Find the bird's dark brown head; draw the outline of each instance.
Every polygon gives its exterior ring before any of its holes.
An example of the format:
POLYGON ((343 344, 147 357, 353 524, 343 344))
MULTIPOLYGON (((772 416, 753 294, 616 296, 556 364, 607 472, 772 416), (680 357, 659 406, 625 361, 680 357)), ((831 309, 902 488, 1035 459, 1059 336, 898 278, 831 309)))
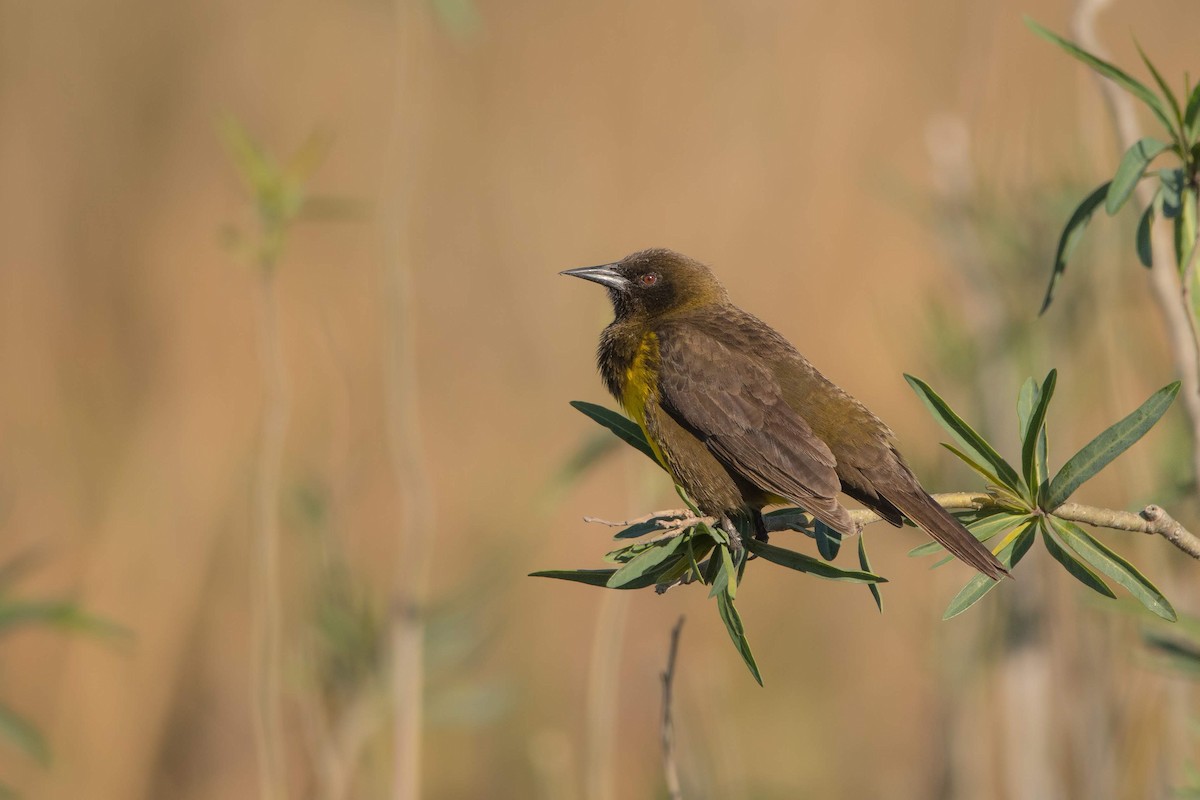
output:
POLYGON ((614 263, 566 270, 561 273, 603 284, 607 288, 618 321, 634 317, 653 317, 679 310, 726 302, 727 294, 709 268, 699 261, 665 248, 638 251, 614 263))

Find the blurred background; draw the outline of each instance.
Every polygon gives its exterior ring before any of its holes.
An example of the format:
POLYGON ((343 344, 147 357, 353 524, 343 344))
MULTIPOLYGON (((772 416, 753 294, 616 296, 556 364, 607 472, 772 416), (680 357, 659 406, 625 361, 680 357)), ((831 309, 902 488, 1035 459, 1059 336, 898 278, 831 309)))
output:
MULTIPOLYGON (((394 618, 417 617, 423 798, 647 798, 661 796, 659 679, 673 622, 684 613, 674 707, 687 798, 1150 798, 1187 785, 1194 746, 1190 682, 1158 667, 1141 645, 1142 618, 1123 601, 1095 602, 1039 549, 981 605, 945 624, 940 614, 970 573, 905 557, 921 533, 870 529, 873 567, 889 578, 880 615, 866 590, 751 563, 739 606, 767 687, 748 676, 703 590, 618 592, 524 577, 537 569, 600 567, 612 531, 581 521, 588 514, 620 520, 677 503, 665 477, 630 448, 604 449, 604 433, 566 404, 574 398, 612 405, 594 372, 594 344, 610 313, 603 291, 555 273, 666 245, 712 264, 737 302, 778 328, 829 376, 885 418, 931 491, 980 488, 937 443, 944 437, 902 380, 903 371, 922 376, 1013 455, 1016 391, 1026 376, 1061 369, 1050 421, 1055 464, 1175 377, 1145 277, 1129 245, 1137 214, 1096 220, 1049 313, 1036 317, 1058 233, 1076 201, 1113 171, 1120 151, 1092 77, 1021 24, 1027 5, 1007 1, 630 3, 334 0, 0 3, 0 559, 4 596, 59 603, 59 610, 0 638, 0 702, 36 730, 1 721, 0 781, 30 798, 235 798, 260 796, 256 733, 260 539, 278 507, 281 735, 288 797, 388 797, 399 743, 388 698, 394 618), (254 155, 270 154, 316 202, 278 224, 254 184, 254 155), (284 392, 277 393, 259 344, 278 332, 284 392)), ((1180 409, 1088 487, 1081 501, 1131 510, 1154 500, 1192 526, 1198 520, 1180 409)), ((1191 0, 1117 3, 1098 20, 1114 61, 1143 76, 1131 33, 1176 85, 1194 62, 1200 7, 1191 0)), ((1100 537, 1142 567, 1184 614, 1200 611, 1195 565, 1157 539, 1109 532, 1100 537)), ((1069 35, 1073 2, 1037 3, 1037 20, 1069 35)), ((812 541, 777 533, 775 542, 812 553, 812 541)))

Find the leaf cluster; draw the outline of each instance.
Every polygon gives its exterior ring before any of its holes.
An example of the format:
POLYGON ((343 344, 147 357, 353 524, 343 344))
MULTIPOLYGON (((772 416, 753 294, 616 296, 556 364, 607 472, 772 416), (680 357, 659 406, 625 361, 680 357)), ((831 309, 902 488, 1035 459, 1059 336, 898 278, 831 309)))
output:
MULTIPOLYGON (((679 486, 675 487, 689 510, 686 516, 656 516, 634 524, 614 534, 617 541, 638 540, 609 551, 603 558, 616 566, 604 569, 538 571, 531 575, 571 581, 607 588, 628 590, 655 587, 660 593, 677 584, 699 583, 706 585, 733 643, 756 681, 763 682, 753 655, 735 601, 749 560, 756 558, 803 573, 830 580, 870 585, 878 602, 878 590, 873 585, 887 581, 870 571, 862 549, 861 570, 846 570, 816 558, 754 539, 747 520, 737 525, 736 540, 728 532, 705 517, 679 486)), ((576 401, 571 405, 661 466, 642 430, 623 415, 598 405, 576 401)), ((787 517, 776 521, 816 537, 822 556, 833 559, 840 544, 840 537, 795 508, 773 513, 787 517)))
MULTIPOLYGON (((1139 408, 1098 435, 1068 460, 1051 478, 1048 462, 1047 414, 1057 381, 1057 371, 1052 369, 1040 384, 1030 377, 1021 388, 1017 404, 1018 431, 1021 445, 1020 469, 1010 464, 924 381, 906 374, 906 380, 942 427, 953 437, 956 443, 943 445, 985 480, 991 501, 985 508, 958 514, 961 521, 981 541, 997 540, 992 552, 1010 569, 1027 554, 1038 537, 1050 555, 1073 577, 1094 591, 1109 598, 1116 597, 1101 575, 1123 587, 1155 615, 1174 622, 1177 614, 1165 597, 1139 570, 1070 520, 1054 514, 1084 484, 1147 433, 1169 407, 1181 387, 1177 381, 1153 393, 1139 408)), ((999 584, 982 575, 976 575, 959 591, 944 613, 944 620, 962 613, 999 584)), ((914 549, 909 555, 918 556, 940 551, 942 546, 931 542, 914 549)))
POLYGON ((1190 86, 1186 80, 1182 95, 1177 96, 1139 45, 1138 50, 1159 91, 1155 91, 1118 67, 1027 18, 1026 23, 1036 34, 1053 43, 1101 75, 1111 80, 1149 109, 1162 128, 1161 137, 1146 137, 1133 144, 1123 155, 1112 178, 1095 189, 1078 205, 1063 230, 1056 251, 1052 273, 1041 310, 1045 311, 1051 303, 1056 286, 1095 211, 1102 205, 1108 215, 1113 216, 1124 207, 1138 184, 1145 179, 1155 180, 1157 186, 1151 201, 1142 209, 1136 233, 1136 250, 1139 261, 1146 267, 1152 267, 1151 230, 1156 218, 1173 222, 1176 266, 1181 273, 1186 271, 1197 241, 1197 202, 1200 189, 1200 85, 1190 86), (1163 155, 1174 156, 1175 165, 1154 171, 1149 170, 1151 163, 1163 155))

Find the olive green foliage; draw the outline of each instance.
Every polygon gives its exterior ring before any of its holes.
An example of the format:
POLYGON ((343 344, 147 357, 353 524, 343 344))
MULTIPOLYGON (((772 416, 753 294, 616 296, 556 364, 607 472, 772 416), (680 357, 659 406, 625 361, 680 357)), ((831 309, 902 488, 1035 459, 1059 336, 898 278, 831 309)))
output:
MULTIPOLYGON (((1021 446, 1020 469, 1011 465, 927 384, 909 375, 907 380, 936 419, 954 437, 955 445, 944 445, 984 479, 987 502, 977 509, 955 512, 964 525, 982 541, 998 540, 992 551, 1010 569, 1027 554, 1039 534, 1048 552, 1071 576, 1107 598, 1115 596, 1101 575, 1121 586, 1158 617, 1173 621, 1176 613, 1162 593, 1131 564, 1073 523, 1052 513, 1083 485, 1146 433, 1168 409, 1180 387, 1176 382, 1156 392, 1138 409, 1097 436, 1051 476, 1048 464, 1046 420, 1058 373, 1052 370, 1040 384, 1030 378, 1022 388, 1016 405, 1021 446)), ((730 540, 728 532, 710 523, 677 485, 688 512, 649 517, 617 532, 616 541, 639 540, 608 552, 603 558, 616 566, 605 569, 540 571, 532 574, 613 589, 666 589, 681 582, 706 584, 733 642, 755 679, 763 683, 735 603, 749 560, 755 558, 824 579, 867 585, 880 612, 883 604, 879 586, 887 580, 872 571, 863 535, 858 538, 858 570, 833 566, 842 544, 841 536, 796 507, 767 513, 770 528, 796 530, 814 539, 820 559, 755 539, 745 521, 737 521, 743 546, 730 540)), ((575 401, 571 405, 658 464, 641 428, 623 416, 601 406, 575 401)), ((982 575, 974 576, 953 599, 943 616, 946 620, 963 612, 1000 584, 982 575)), ((932 541, 914 549, 909 555, 927 555, 943 549, 932 541)))
POLYGON ((1139 47, 1139 52, 1159 91, 1154 91, 1118 67, 1092 54, 1027 18, 1026 23, 1032 30, 1115 83, 1149 109, 1162 128, 1160 137, 1145 137, 1133 144, 1123 155, 1112 178, 1095 189, 1079 204, 1064 228, 1057 248, 1051 277, 1042 306, 1043 313, 1051 303, 1056 286, 1095 211, 1102 206, 1108 215, 1114 215, 1124 207, 1138 184, 1145 179, 1154 180, 1157 184, 1152 200, 1141 212, 1135 243, 1138 258, 1145 267, 1152 266, 1151 229, 1156 219, 1168 220, 1173 224, 1176 266, 1182 274, 1187 272, 1197 240, 1197 194, 1200 189, 1200 84, 1191 87, 1185 80, 1182 96, 1177 96, 1155 66, 1139 47), (1173 157, 1175 164, 1155 171, 1149 171, 1150 164, 1161 156, 1173 157))
MULTIPOLYGON (((111 622, 84 612, 76 602, 67 599, 31 600, 16 596, 13 591, 14 584, 34 566, 35 559, 28 554, 17 556, 0 565, 0 637, 6 637, 23 630, 34 628, 52 629, 68 633, 85 633, 110 637, 123 637, 129 635, 126 630, 111 622)), ((0 702, 0 740, 46 767, 50 764, 51 752, 49 745, 37 726, 5 702, 0 702)), ((16 792, 6 785, 0 782, 0 798, 17 797, 16 792)))

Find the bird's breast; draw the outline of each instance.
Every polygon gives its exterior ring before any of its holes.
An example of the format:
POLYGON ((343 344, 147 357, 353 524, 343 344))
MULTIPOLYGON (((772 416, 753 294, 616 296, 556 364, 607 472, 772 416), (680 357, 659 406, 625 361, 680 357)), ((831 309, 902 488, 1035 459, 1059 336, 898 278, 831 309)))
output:
POLYGON ((619 400, 628 414, 639 426, 645 434, 660 463, 667 464, 658 443, 646 426, 646 410, 649 403, 656 401, 658 387, 659 349, 657 336, 652 332, 646 332, 637 343, 631 357, 624 366, 620 390, 619 400))

